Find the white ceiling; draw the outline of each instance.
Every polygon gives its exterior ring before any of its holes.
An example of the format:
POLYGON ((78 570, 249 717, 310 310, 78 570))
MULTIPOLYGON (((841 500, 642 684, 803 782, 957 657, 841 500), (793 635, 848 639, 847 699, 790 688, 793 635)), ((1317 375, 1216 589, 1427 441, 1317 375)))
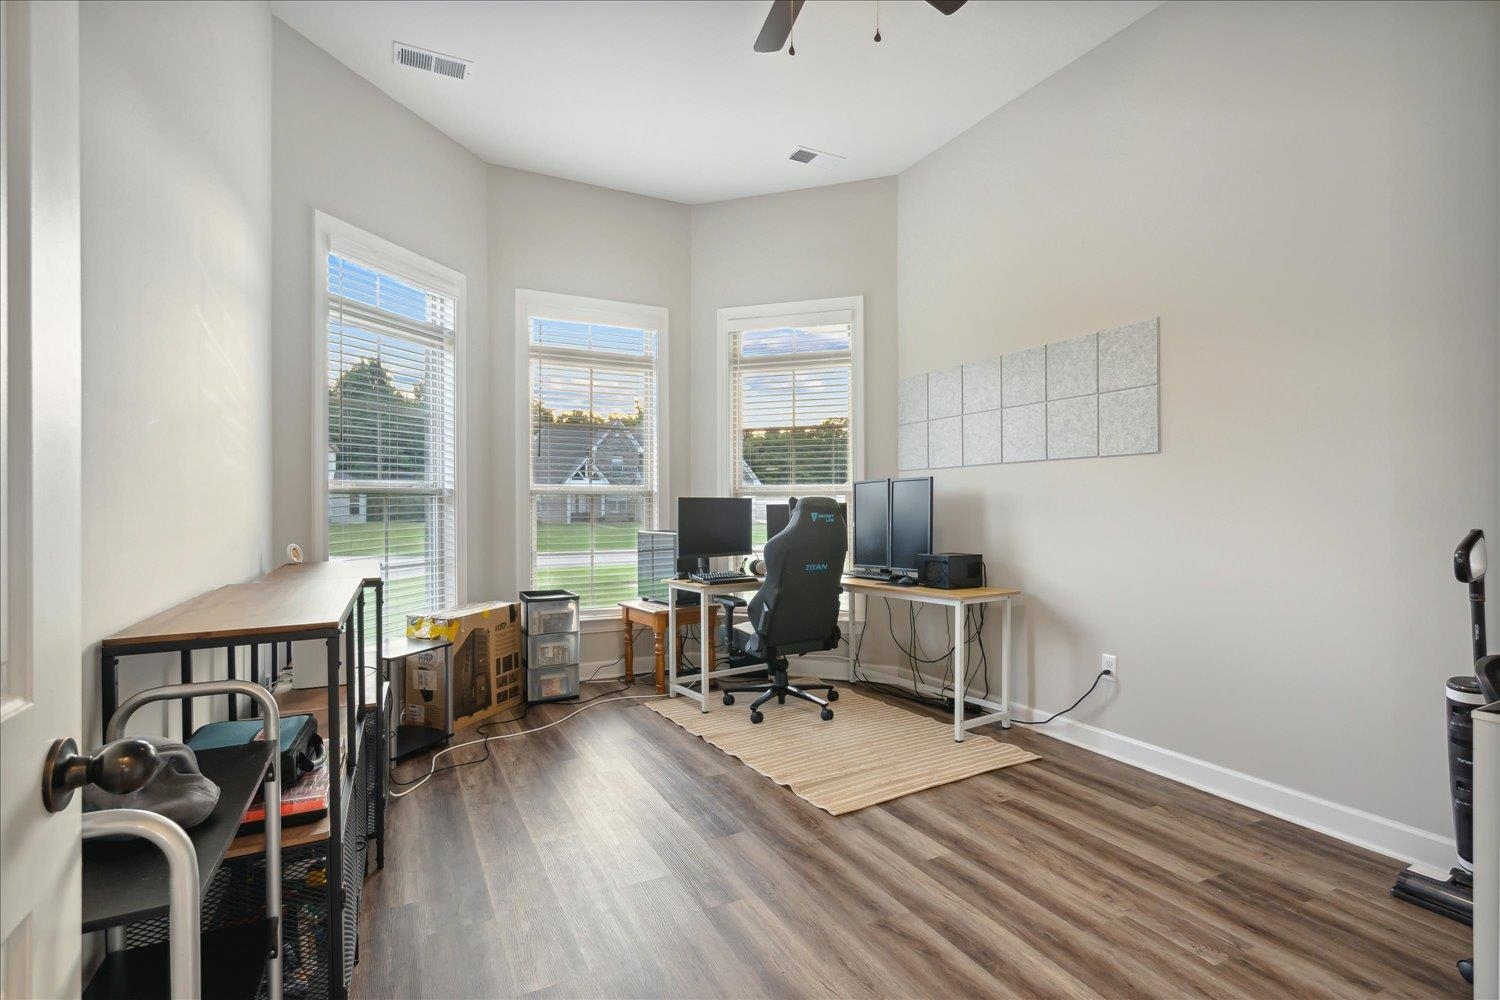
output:
POLYGON ((752 51, 771 0, 612 0, 608 2, 506 2, 274 0, 275 15, 421 117, 488 162, 692 204, 891 175, 901 171, 1158 6, 1160 0, 1106 0, 1102 2, 998 2, 974 0, 946 18, 921 0, 885 0, 879 5, 883 42, 873 43, 875 0, 809 0, 796 22, 796 57, 752 51), (475 61, 473 77, 460 82, 392 64, 394 40, 475 61), (848 157, 824 170, 786 158, 800 144, 848 157))

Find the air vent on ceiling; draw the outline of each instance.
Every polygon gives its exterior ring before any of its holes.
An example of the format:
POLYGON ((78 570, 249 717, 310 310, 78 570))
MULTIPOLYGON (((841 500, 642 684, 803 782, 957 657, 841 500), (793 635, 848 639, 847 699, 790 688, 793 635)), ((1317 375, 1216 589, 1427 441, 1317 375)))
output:
POLYGON ((445 76, 463 81, 473 75, 473 61, 461 59, 397 42, 394 44, 393 61, 398 64, 410 68, 445 76))
POLYGON ((790 154, 789 159, 799 163, 825 168, 845 159, 845 157, 808 147, 799 146, 790 154))

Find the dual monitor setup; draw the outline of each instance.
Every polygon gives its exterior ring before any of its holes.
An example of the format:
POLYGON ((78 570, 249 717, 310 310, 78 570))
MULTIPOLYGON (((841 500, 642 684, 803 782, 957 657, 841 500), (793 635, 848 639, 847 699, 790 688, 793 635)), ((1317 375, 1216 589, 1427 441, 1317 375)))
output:
MULTIPOLYGON (((933 480, 930 476, 855 482, 853 489, 852 520, 853 576, 896 583, 915 583, 922 564, 920 556, 932 552, 933 516, 933 480)), ((727 580, 744 575, 737 571, 710 572, 709 559, 720 557, 741 557, 752 553, 753 502, 750 498, 684 497, 677 500, 677 531, 642 531, 638 533, 638 587, 643 599, 666 602, 665 578, 675 576, 727 580)), ((796 499, 766 505, 767 538, 774 537, 787 527, 796 499)))

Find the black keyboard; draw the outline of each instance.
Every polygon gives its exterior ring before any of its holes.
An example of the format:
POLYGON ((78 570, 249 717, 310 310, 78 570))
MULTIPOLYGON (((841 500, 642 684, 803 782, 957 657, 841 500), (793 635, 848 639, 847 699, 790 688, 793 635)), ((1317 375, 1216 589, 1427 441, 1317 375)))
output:
POLYGON ((696 572, 689 574, 689 580, 709 585, 746 582, 758 582, 758 578, 743 573, 735 570, 721 570, 704 573, 696 572))

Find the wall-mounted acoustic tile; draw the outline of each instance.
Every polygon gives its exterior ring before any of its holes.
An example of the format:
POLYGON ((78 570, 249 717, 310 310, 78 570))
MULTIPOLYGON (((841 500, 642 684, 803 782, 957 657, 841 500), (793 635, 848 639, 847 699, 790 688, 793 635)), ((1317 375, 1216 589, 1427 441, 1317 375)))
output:
POLYGON ((1003 458, 1002 411, 997 408, 963 415, 962 454, 964 464, 969 466, 1001 463, 1003 458))
POLYGON ((1099 451, 1100 456, 1111 456, 1154 453, 1159 452, 1159 390, 1156 385, 1106 393, 1098 395, 1099 451))
POLYGON ((1046 387, 1048 400, 1060 400, 1098 392, 1097 337, 1094 333, 1046 345, 1046 387))
POLYGON ((898 464, 901 471, 924 469, 928 467, 928 432, 926 420, 917 423, 901 424, 898 429, 898 464))
POLYGON ((1152 319, 1098 333, 1098 391, 1101 393, 1158 384, 1158 320, 1152 319))
POLYGON ((1003 461, 1007 463, 1045 460, 1047 456, 1046 403, 1039 402, 1034 404, 1004 409, 1003 414, 1002 432, 1003 446, 1003 461))
POLYGON ((1061 459, 1095 457, 1099 454, 1098 399, 1097 395, 1086 395, 1059 400, 1050 400, 1047 404, 1047 459, 1061 459))
POLYGON ((924 421, 928 418, 928 375, 924 374, 903 378, 898 381, 898 423, 906 424, 924 421))
POLYGON ((965 413, 977 412, 998 409, 1002 404, 1002 362, 1000 358, 996 358, 962 365, 963 408, 965 413))
POLYGON ((1043 402, 1046 398, 1046 346, 1038 346, 1004 354, 1002 364, 1003 406, 1010 407, 1043 402))
POLYGON ((963 387, 961 367, 956 366, 949 369, 930 373, 928 388, 928 418, 935 420, 939 418, 953 417, 963 413, 963 402, 962 393, 963 387))
POLYGON ((945 468, 963 465, 962 438, 962 416, 953 416, 929 421, 928 426, 928 468, 945 468))

